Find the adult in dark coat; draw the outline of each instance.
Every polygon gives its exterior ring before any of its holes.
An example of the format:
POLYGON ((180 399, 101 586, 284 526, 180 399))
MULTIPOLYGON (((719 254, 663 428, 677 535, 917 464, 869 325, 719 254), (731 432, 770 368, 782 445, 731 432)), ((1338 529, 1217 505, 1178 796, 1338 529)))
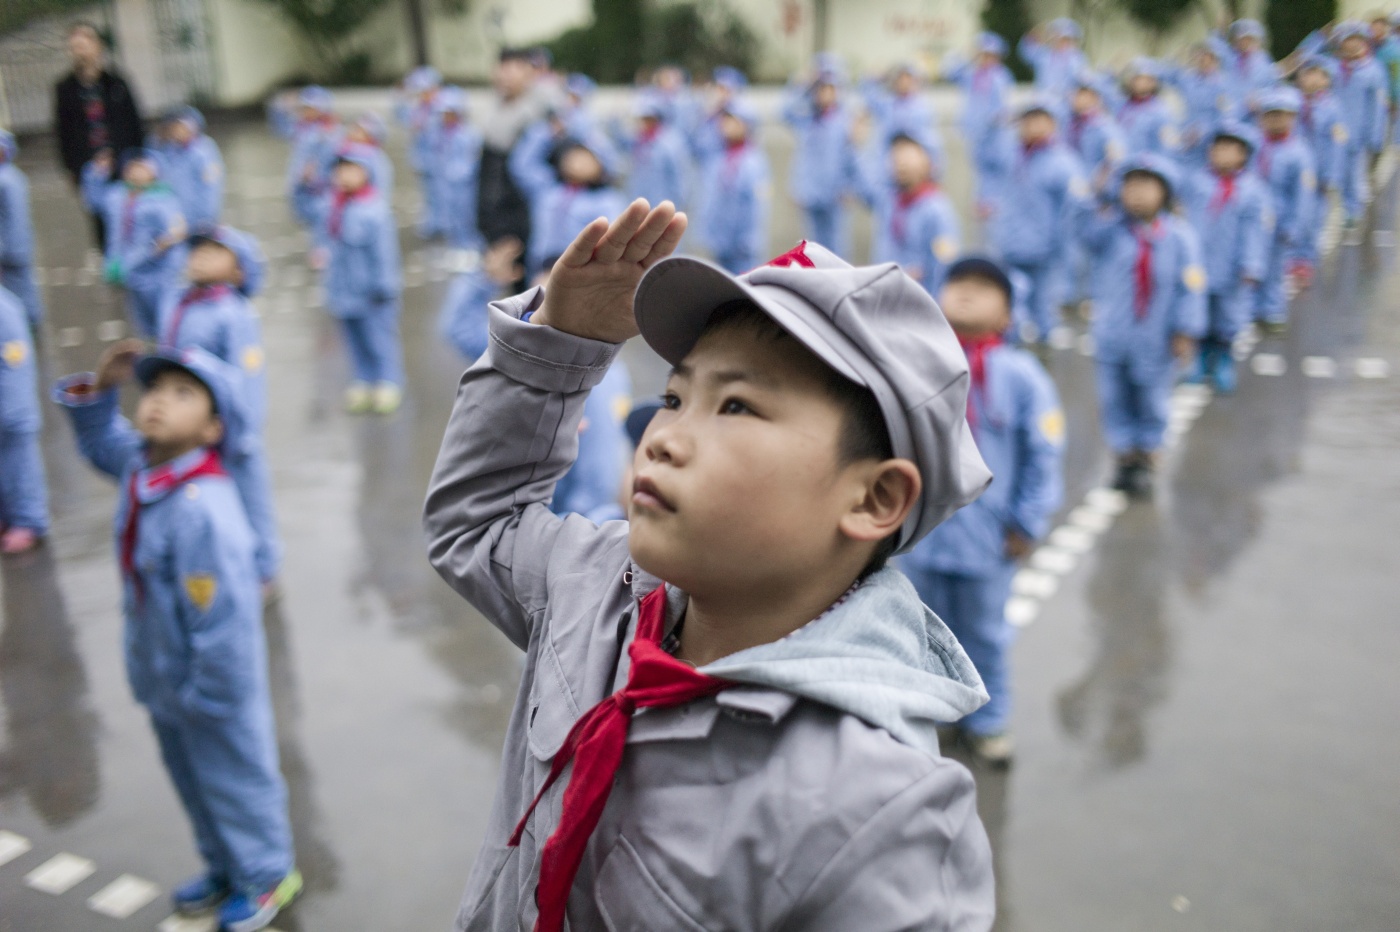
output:
POLYGON ((528 50, 506 48, 502 50, 493 76, 494 96, 482 113, 479 123, 484 141, 478 178, 478 228, 489 244, 513 236, 523 243, 529 243, 530 215, 528 203, 511 176, 508 167, 510 153, 527 127, 544 116, 549 104, 548 88, 538 81, 538 70, 528 50))
MULTIPOLYGON (((87 23, 75 23, 69 30, 66 43, 74 69, 55 85, 55 125, 62 162, 76 187, 80 186, 83 167, 99 150, 110 149, 116 154, 143 144, 144 132, 136 100, 128 84, 107 62, 105 44, 94 26, 87 23)), ((91 218, 98 249, 103 248, 105 241, 104 223, 99 213, 91 218)))

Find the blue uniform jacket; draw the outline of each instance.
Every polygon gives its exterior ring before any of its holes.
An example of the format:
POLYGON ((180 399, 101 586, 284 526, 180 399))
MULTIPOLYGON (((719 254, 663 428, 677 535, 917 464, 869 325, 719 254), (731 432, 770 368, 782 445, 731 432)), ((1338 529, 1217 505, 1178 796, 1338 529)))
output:
POLYGON ((427 173, 431 168, 435 146, 435 137, 440 127, 440 122, 433 102, 416 101, 400 113, 400 120, 406 124, 410 134, 409 151, 410 167, 419 174, 427 173))
POLYGON ((1373 154, 1385 146, 1388 123, 1389 91, 1386 75, 1374 57, 1368 55, 1355 64, 1339 59, 1334 91, 1349 131, 1351 145, 1358 146, 1373 154))
POLYGON ((1298 128, 1311 149, 1319 189, 1323 190, 1339 186, 1343 180, 1350 138, 1350 131, 1344 119, 1337 98, 1329 91, 1324 91, 1310 97, 1305 95, 1304 104, 1298 119, 1298 128))
POLYGON ((238 371, 243 381, 243 401, 252 430, 259 433, 265 420, 267 403, 265 356, 258 318, 248 298, 233 288, 201 288, 182 281, 179 285, 168 290, 161 303, 157 337, 160 344, 181 349, 198 347, 228 363, 238 371))
POLYGON ((1091 260, 1092 333, 1098 362, 1127 363, 1144 378, 1174 365, 1170 342, 1176 333, 1199 339, 1206 329, 1205 272, 1201 264, 1199 236, 1182 217, 1167 213, 1160 214, 1152 227, 1151 289, 1145 315, 1139 319, 1136 308, 1139 247, 1136 231, 1143 225, 1130 220, 1116 205, 1095 211, 1086 210, 1081 213, 1081 239, 1091 260))
POLYGON ((940 135, 934 113, 928 100, 920 92, 904 95, 893 94, 882 82, 874 80, 862 81, 861 89, 867 108, 877 128, 875 141, 883 151, 895 135, 904 134, 930 144, 934 150, 929 153, 935 165, 941 165, 943 160, 940 135))
POLYGON ((171 234, 179 235, 186 227, 178 201, 172 191, 159 182, 143 190, 130 189, 121 181, 109 181, 90 163, 84 171, 84 192, 90 207, 102 210, 107 230, 106 261, 120 269, 122 284, 129 288, 149 293, 157 298, 183 267, 187 250, 182 241, 165 249, 157 249, 158 240, 171 234))
POLYGON ((1258 93, 1279 81, 1279 70, 1276 64, 1262 48, 1246 56, 1232 50, 1232 58, 1222 63, 1222 69, 1229 84, 1231 95, 1245 111, 1253 111, 1258 93))
POLYGON ((1059 50, 1026 34, 1019 42, 1017 47, 1020 57, 1031 66, 1034 72, 1034 82, 1037 89, 1057 99, 1063 99, 1072 91, 1077 75, 1088 67, 1088 61, 1082 50, 1077 47, 1059 50))
POLYGON ((868 165, 860 176, 860 195, 874 211, 871 258, 875 263, 894 262, 919 283, 932 295, 936 296, 948 266, 961 252, 959 223, 953 203, 935 184, 903 196, 885 171, 885 177, 872 177, 872 166, 868 165))
POLYGON ((625 429, 625 421, 632 405, 630 372, 620 358, 611 364, 602 379, 588 394, 579 431, 577 456, 572 465, 556 486, 550 509, 560 515, 575 513, 594 519, 616 517, 624 472, 631 458, 632 448, 625 429))
POLYGON ((42 301, 33 277, 34 241, 28 182, 22 171, 10 161, 0 162, 0 285, 12 292, 24 307, 31 323, 36 326, 42 317, 42 301))
POLYGON ((162 144, 155 148, 161 160, 161 178, 173 191, 190 226, 216 223, 221 215, 224 193, 224 165, 218 146, 212 138, 202 134, 183 146, 171 143, 162 144))
POLYGON ((432 158, 428 166, 429 188, 433 201, 429 210, 442 219, 442 230, 449 245, 459 248, 475 248, 480 245, 481 235, 477 228, 478 173, 483 142, 480 132, 469 124, 462 123, 452 127, 441 127, 436 136, 432 158))
POLYGON ((970 395, 969 402, 975 413, 974 437, 979 451, 994 477, 990 486, 971 504, 962 508, 928 534, 902 559, 912 568, 977 577, 995 575, 1010 563, 1005 552, 1006 533, 1013 530, 1034 540, 1044 536, 1063 496, 1064 419, 1055 385, 1039 363, 1027 350, 1003 345, 987 352, 983 390, 970 395))
POLYGON ((960 124, 966 139, 974 147, 990 133, 995 132, 1006 115, 1008 96, 1015 83, 1014 78, 1006 66, 999 63, 983 66, 971 61, 962 61, 945 70, 945 78, 959 86, 963 90, 965 102, 960 124))
POLYGON ((791 92, 783 108, 783 119, 795 131, 797 138, 789 180, 789 192, 796 203, 805 208, 836 205, 851 188, 856 159, 855 149, 850 138, 850 116, 848 110, 839 104, 823 114, 815 106, 804 88, 791 92))
POLYGON ((1287 255, 1301 255, 1314 233, 1313 227, 1316 208, 1316 176, 1311 149, 1296 131, 1281 139, 1265 137, 1253 163, 1255 168, 1270 190, 1275 220, 1275 236, 1287 255))
POLYGON ((704 166, 701 193, 703 200, 699 227, 702 241, 717 258, 731 257, 758 263, 767 251, 771 194, 770 174, 767 158, 758 144, 746 143, 740 147, 723 151, 704 166))
POLYGON ((1185 117, 1181 129, 1182 154, 1198 165, 1206 161, 1210 135, 1217 126, 1228 120, 1237 118, 1243 103, 1233 96, 1234 87, 1223 69, 1208 73, 1192 68, 1171 68, 1165 74, 1166 82, 1181 95, 1185 117))
POLYGON ((1176 119, 1166 101, 1159 95, 1138 100, 1129 98, 1118 110, 1117 119, 1129 156, 1144 152, 1150 152, 1174 159, 1177 155, 1180 144, 1180 136, 1176 123, 1176 119))
POLYGON ((287 193, 297 217, 304 226, 318 227, 323 218, 325 197, 329 190, 329 171, 340 143, 340 132, 334 125, 319 121, 299 123, 294 132, 287 176, 287 193))
POLYGON ((328 225, 330 258, 325 277, 326 303, 332 315, 341 318, 362 317, 385 309, 396 309, 402 289, 401 262, 395 219, 383 197, 374 188, 366 188, 345 204, 338 230, 328 225))
MULTIPOLYGON (((115 389, 87 401, 60 394, 57 399, 68 409, 82 453, 96 469, 119 480, 121 492, 114 523, 119 552, 130 509, 128 488, 135 473, 140 514, 134 549, 135 578, 124 578, 125 660, 132 693, 157 719, 172 720, 198 715, 228 718, 254 702, 267 703, 267 675, 261 613, 261 591, 253 560, 254 539, 233 481, 225 476, 201 476, 163 492, 145 480, 153 473, 146 465, 142 439, 119 413, 115 389)), ((169 464, 180 469, 206 453, 202 447, 169 464)))
POLYGON ((654 135, 647 137, 638 132, 628 143, 630 166, 627 184, 628 198, 642 197, 654 206, 668 199, 682 209, 687 205, 691 171, 690 151, 682 134, 673 125, 662 123, 654 135))
POLYGON ((1212 294, 1230 293, 1245 279, 1262 282, 1268 266, 1269 251, 1272 244, 1274 220, 1270 194, 1264 184, 1253 172, 1246 170, 1237 175, 1228 201, 1224 199, 1220 176, 1210 169, 1200 169, 1186 176, 1178 197, 1199 237, 1208 290, 1212 294))
POLYGON ((1071 239, 1074 218, 1088 196, 1088 185, 1077 155, 1057 139, 1029 150, 1009 132, 1004 134, 995 172, 986 185, 986 202, 991 211, 989 242, 1006 261, 1019 265, 1034 265, 1061 260, 1071 239))
POLYGON ((1094 172, 1104 165, 1113 166, 1126 156, 1126 147, 1121 130, 1112 116, 1105 112, 1100 111, 1084 116, 1072 115, 1066 124, 1065 141, 1078 156, 1084 169, 1094 172))
POLYGON ((478 266, 454 277, 450 283, 439 315, 438 332, 440 337, 468 359, 474 360, 485 353, 488 343, 489 303, 498 298, 501 288, 478 266))
POLYGON ((41 418, 36 390, 36 361, 25 311, 18 299, 5 288, 0 287, 0 434, 37 432, 41 426, 41 418))

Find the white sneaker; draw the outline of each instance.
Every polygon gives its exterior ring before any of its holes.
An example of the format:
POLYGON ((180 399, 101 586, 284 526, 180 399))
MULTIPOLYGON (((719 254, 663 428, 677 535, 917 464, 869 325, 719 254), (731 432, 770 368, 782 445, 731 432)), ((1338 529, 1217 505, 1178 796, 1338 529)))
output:
POLYGON ((390 382, 381 382, 376 385, 372 394, 372 410, 378 414, 391 414, 398 409, 402 401, 402 389, 397 385, 390 382))
POLYGON ((354 414, 367 413, 373 408, 373 402, 371 388, 366 382, 352 382, 345 392, 345 407, 348 412, 354 414))

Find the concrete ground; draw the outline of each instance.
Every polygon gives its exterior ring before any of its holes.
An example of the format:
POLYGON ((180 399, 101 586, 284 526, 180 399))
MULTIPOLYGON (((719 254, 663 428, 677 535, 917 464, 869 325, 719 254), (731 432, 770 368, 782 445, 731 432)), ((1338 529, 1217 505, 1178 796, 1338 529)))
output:
MULTIPOLYGON (((1091 365, 1077 325, 1060 332, 1047 362, 1066 400, 1070 442, 1066 523, 1018 582, 1015 616, 1025 625, 1016 653, 1018 763, 1007 775, 976 768, 983 812, 998 856, 1002 930, 1388 930, 1400 923, 1400 751, 1391 740, 1400 687, 1392 669, 1400 651, 1400 577, 1390 534, 1400 523, 1400 288, 1394 253, 1395 187, 1384 188, 1366 225, 1328 255, 1315 288, 1299 298, 1290 335, 1258 344, 1232 399, 1183 392, 1174 407, 1175 441, 1156 501, 1128 506, 1101 491, 1107 463, 1097 432, 1091 365)), ((399 173, 406 275, 404 333, 411 375, 404 408, 390 419, 350 418, 340 408, 346 362, 280 193, 286 147, 255 123, 215 124, 231 176, 226 220, 259 236, 273 261, 269 286, 260 301, 271 382, 268 444, 287 555, 281 600, 266 616, 282 753, 307 896, 275 924, 282 931, 446 929, 482 833, 519 663, 515 650, 438 580, 424 558, 418 511, 462 364, 433 329, 448 275, 439 249, 420 245, 411 229, 411 176, 399 173)), ((124 682, 111 518, 116 491, 79 461, 65 419, 47 405, 44 448, 56 521, 49 547, 0 564, 0 932, 195 929, 167 921, 166 892, 198 867, 184 818, 160 764, 152 735, 124 682), (59 895, 32 889, 25 877, 60 854, 78 856, 68 880, 84 875, 59 895), (157 897, 122 920, 95 913, 87 900, 104 889, 115 913, 141 902, 139 883, 107 888, 123 874, 154 884, 157 897)), ((87 228, 47 143, 26 144, 49 308, 43 378, 90 367, 120 331, 122 314, 86 256, 87 228)), ((663 367, 639 344, 626 351, 639 396, 658 390, 663 367)), ((772 251, 786 250, 799 235, 797 214, 778 194, 772 251)), ((951 132, 948 188, 967 217, 969 176, 951 132)), ((765 135, 780 178, 792 143, 775 127, 765 135)), ((869 225, 857 223, 857 250, 863 255, 869 225)))

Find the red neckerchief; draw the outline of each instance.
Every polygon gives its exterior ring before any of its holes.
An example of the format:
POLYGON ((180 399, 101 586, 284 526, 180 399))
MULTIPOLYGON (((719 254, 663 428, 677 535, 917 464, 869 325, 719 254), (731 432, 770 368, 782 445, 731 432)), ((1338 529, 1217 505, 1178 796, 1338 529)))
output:
POLYGON ((571 762, 574 766, 564 793, 560 823, 544 845, 540 857, 540 874, 535 896, 539 911, 534 932, 559 932, 563 926, 568 897, 587 844, 602 815, 623 757, 631 717, 638 708, 668 708, 683 705, 715 694, 735 684, 703 673, 665 652, 659 645, 664 634, 666 597, 664 584, 643 598, 639 604, 636 635, 627 650, 631 663, 625 686, 590 709, 574 724, 553 760, 549 774, 536 798, 531 802, 507 844, 517 847, 532 812, 571 762))
POLYGON ((1353 60, 1345 59, 1339 59, 1339 63, 1342 82, 1344 85, 1349 83, 1353 70, 1358 66, 1363 63, 1368 56, 1364 54, 1358 58, 1353 60))
POLYGON ((374 193, 374 185, 370 183, 356 191, 348 193, 337 189, 333 197, 331 208, 328 218, 327 227, 332 237, 338 237, 340 232, 346 207, 351 201, 365 199, 374 193))
POLYGON ((967 400, 967 420, 970 428, 976 429, 978 422, 978 409, 985 410, 987 405, 986 382, 986 361, 988 353, 1003 344, 1003 338, 1000 333, 973 337, 957 336, 969 364, 970 384, 967 400))
POLYGON ((728 185, 732 184, 738 171, 739 163, 747 147, 747 140, 725 144, 725 159, 723 175, 723 184, 728 185))
POLYGON ((1077 112, 1072 112, 1070 122, 1068 136, 1071 146, 1077 151, 1079 148, 1083 131, 1088 124, 1091 114, 1081 114, 1077 112))
POLYGON ((1135 265, 1134 310, 1136 320, 1141 321, 1146 318, 1150 308, 1153 292, 1153 253, 1155 242, 1161 228, 1160 216, 1153 219, 1150 225, 1137 224, 1134 232, 1138 245, 1138 252, 1135 265))
POLYGON ((176 465, 179 459, 157 466, 133 471, 128 483, 127 494, 128 513, 120 540, 120 563, 123 574, 132 582, 138 605, 144 600, 144 587, 135 565, 135 554, 142 504, 138 491, 138 483, 144 474, 146 488, 163 496, 175 488, 201 476, 226 476, 218 451, 208 447, 203 455, 183 468, 176 465))
POLYGON ((1270 172, 1272 155, 1274 149, 1277 145, 1286 141, 1291 137, 1291 132, 1277 135, 1266 134, 1257 157, 1257 162, 1259 166, 1259 171, 1262 176, 1267 178, 1270 172))
POLYGON ((1231 200, 1234 194, 1238 173, 1217 173, 1218 184, 1210 202, 1209 209, 1212 214, 1218 214, 1231 200))
POLYGON ((639 142, 645 144, 649 144, 658 136, 661 129, 661 125, 659 122, 654 125, 644 126, 640 129, 638 137, 639 142))
POLYGON ((995 68, 995 65, 978 65, 973 72, 971 89, 973 93, 981 93, 988 90, 990 80, 995 68))
POLYGON ((165 335, 164 346, 178 347, 177 338, 187 309, 193 304, 216 300, 232 292, 231 287, 225 283, 193 285, 187 289, 176 306, 170 325, 165 335))
POLYGON ((900 191, 897 196, 894 210, 891 216, 891 230, 896 240, 902 243, 905 237, 907 213, 914 206, 921 201, 935 194, 939 189, 937 184, 930 180, 909 191, 900 191))

